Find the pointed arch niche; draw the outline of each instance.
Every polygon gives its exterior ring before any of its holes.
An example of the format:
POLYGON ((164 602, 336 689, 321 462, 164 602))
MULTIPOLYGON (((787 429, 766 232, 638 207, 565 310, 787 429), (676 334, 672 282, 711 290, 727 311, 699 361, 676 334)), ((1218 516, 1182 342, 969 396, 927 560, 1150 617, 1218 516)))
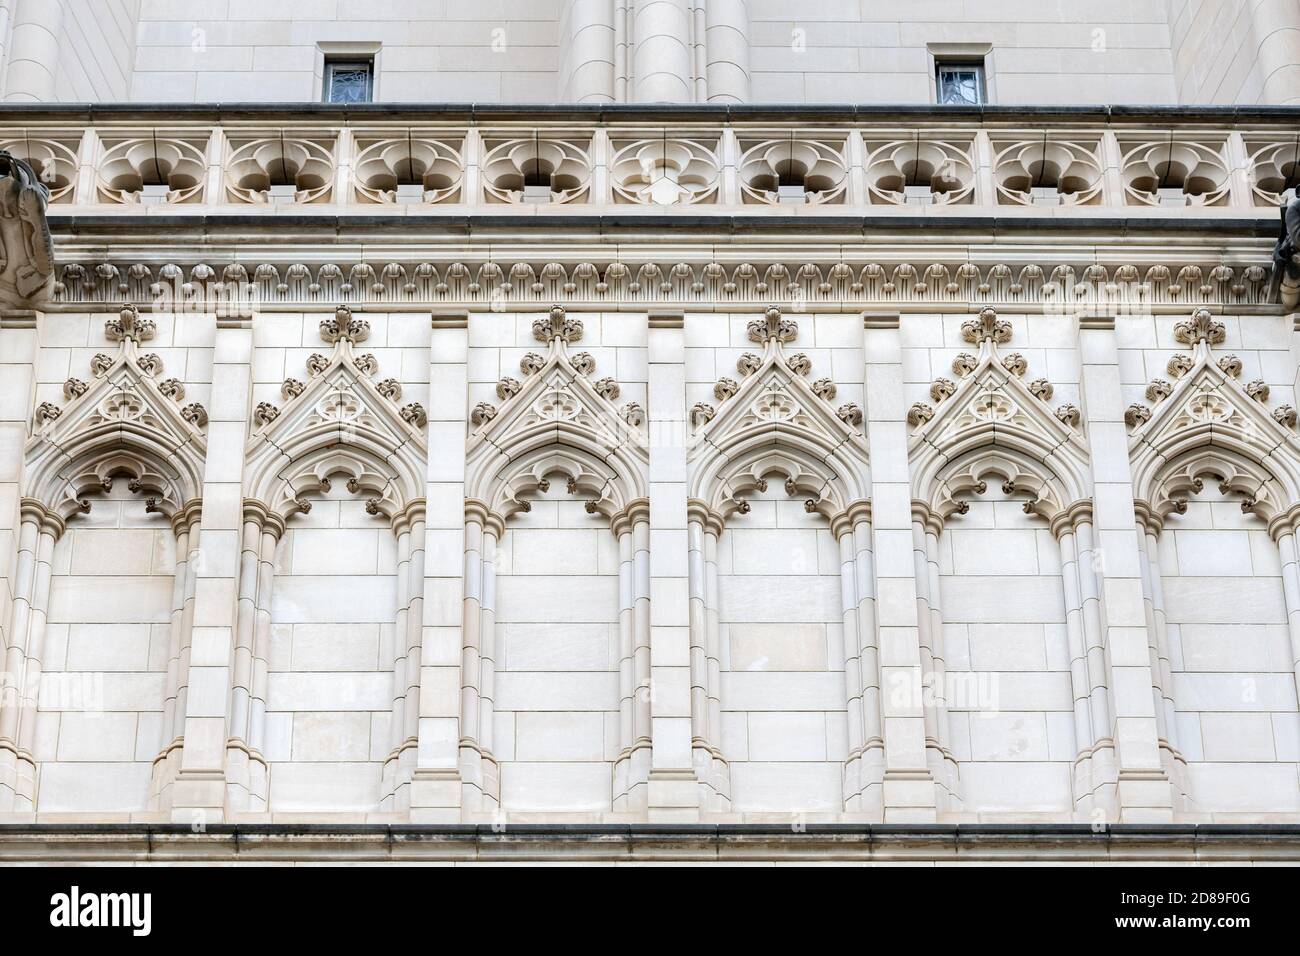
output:
POLYGON ((688 531, 693 762, 701 787, 701 808, 709 812, 852 813, 878 819, 882 813, 883 739, 871 537, 870 481, 861 410, 856 404, 832 405, 837 388, 829 378, 810 381, 811 360, 785 349, 798 335, 798 324, 773 307, 747 325, 747 336, 763 353, 745 352, 736 363, 741 382, 723 377, 713 389, 721 408, 699 402, 691 411, 692 437, 688 453, 688 531))
POLYGON ((409 782, 416 748, 424 568, 426 413, 418 403, 401 404, 401 386, 395 379, 373 380, 378 372, 376 357, 355 348, 369 336, 369 323, 342 308, 319 324, 322 340, 334 347, 330 355, 312 354, 307 361, 308 381, 288 378, 281 387, 286 406, 258 405, 246 453, 244 512, 227 764, 234 808, 247 811, 311 812, 326 808, 398 813, 409 806, 409 782))
POLYGON ((15 678, 19 692, 0 698, 0 756, 5 762, 0 808, 17 810, 134 812, 167 808, 182 746, 194 580, 192 561, 197 549, 206 413, 200 404, 182 405, 184 386, 176 379, 164 379, 162 358, 140 347, 155 335, 155 323, 130 306, 105 322, 105 335, 118 351, 97 353, 90 362, 90 382, 71 377, 64 384, 66 408, 43 402, 36 410, 34 433, 26 445, 26 497, 22 500, 15 597, 4 670, 15 678))
POLYGON ((960 353, 951 364, 959 382, 939 377, 929 392, 938 409, 919 402, 909 411, 914 545, 922 667, 932 680, 924 710, 928 762, 950 811, 989 815, 1043 811, 1086 813, 1115 777, 1103 634, 1101 627, 1087 449, 1078 430, 1080 415, 1074 405, 1048 406, 1054 387, 1042 378, 1026 382, 1027 362, 1019 353, 1000 354, 999 345, 1011 341, 1012 325, 989 308, 961 325, 963 340, 978 347, 978 354, 960 353), (1035 794, 1036 804, 1023 804, 1023 794, 1035 794))
POLYGON ((638 811, 645 810, 650 766, 649 517, 646 479, 648 460, 643 411, 637 403, 615 404, 621 388, 613 378, 597 378, 593 355, 569 349, 583 337, 583 322, 556 307, 532 324, 532 335, 547 351, 526 353, 520 362, 522 381, 504 377, 495 388, 502 405, 477 404, 467 445, 465 592, 463 618, 460 765, 466 814, 638 811), (564 779, 567 802, 558 805, 540 781, 564 779))
POLYGON ((1291 820, 1300 808, 1294 749, 1300 657, 1300 579, 1296 536, 1300 513, 1300 446, 1290 405, 1268 410, 1269 387, 1261 380, 1241 384, 1242 361, 1213 347, 1226 341, 1225 326, 1204 309, 1174 326, 1175 340, 1193 351, 1173 354, 1166 367, 1174 383, 1158 378, 1148 386, 1147 397, 1156 407, 1130 406, 1128 417, 1136 510, 1161 753, 1179 795, 1178 811, 1189 819, 1225 819, 1283 809, 1291 820))

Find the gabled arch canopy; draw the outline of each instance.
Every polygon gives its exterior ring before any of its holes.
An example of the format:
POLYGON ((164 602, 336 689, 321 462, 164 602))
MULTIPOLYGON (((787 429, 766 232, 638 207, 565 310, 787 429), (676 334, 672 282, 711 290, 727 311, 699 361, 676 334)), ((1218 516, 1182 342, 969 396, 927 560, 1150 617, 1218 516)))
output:
POLYGON ((401 390, 396 380, 371 381, 378 367, 373 355, 358 353, 353 346, 368 336, 369 324, 341 308, 335 318, 321 322, 322 339, 335 345, 330 358, 312 354, 308 361, 309 381, 286 380, 282 392, 289 400, 283 411, 263 402, 255 416, 256 426, 247 444, 245 486, 249 497, 262 502, 282 517, 310 510, 310 495, 330 489, 333 477, 343 475, 351 492, 367 496, 367 511, 391 518, 424 494, 426 443, 421 430, 426 414, 417 403, 398 408, 401 390))
POLYGON ((500 409, 485 404, 475 410, 476 427, 467 441, 466 498, 481 500, 503 518, 531 508, 530 496, 548 489, 553 478, 563 478, 569 493, 585 497, 587 511, 613 517, 634 501, 647 496, 648 457, 640 407, 630 402, 620 410, 613 403, 620 391, 614 379, 589 380, 596 367, 589 353, 570 354, 568 346, 582 338, 582 321, 557 307, 534 323, 534 337, 549 347, 546 356, 530 353, 521 361, 522 383, 508 377, 497 384, 498 395, 505 400, 500 409))
POLYGON ((63 386, 70 403, 63 409, 45 404, 38 411, 36 430, 25 446, 28 496, 64 518, 90 509, 88 493, 109 488, 116 479, 125 478, 133 491, 147 496, 147 507, 170 517, 200 498, 206 443, 201 427, 208 418, 198 403, 177 407, 185 391, 178 379, 159 380, 163 363, 157 354, 140 352, 138 343, 152 336, 153 323, 130 306, 106 322, 106 335, 121 342, 116 356, 98 353, 91 362, 92 380, 88 383, 72 377, 63 386))
POLYGON ((1028 365, 1018 352, 1002 356, 997 345, 1010 341, 1011 325, 989 308, 962 325, 965 340, 980 347, 978 357, 963 352, 953 363, 954 371, 963 377, 958 385, 940 377, 931 388, 931 397, 940 403, 937 411, 919 403, 913 407, 908 419, 916 428, 909 442, 913 501, 923 502, 941 519, 967 510, 969 495, 983 493, 991 476, 999 480, 1006 494, 1026 494, 1025 511, 1050 520, 1090 494, 1091 480, 1086 446, 1077 428, 1079 413, 1069 404, 1052 411, 1046 403, 1054 390, 1046 380, 1023 381, 1028 365))
POLYGON ((1262 381, 1243 386, 1238 380, 1242 363, 1231 355, 1216 356, 1213 346, 1225 340, 1224 326, 1203 309, 1174 327, 1178 342, 1194 346, 1194 355, 1176 354, 1169 362, 1169 373, 1179 378, 1172 388, 1162 381, 1153 382, 1147 394, 1159 398, 1155 409, 1145 417, 1129 415, 1136 425, 1130 440, 1135 500, 1160 518, 1186 509, 1188 497, 1200 491, 1205 477, 1216 479, 1222 492, 1241 495, 1243 510, 1269 520, 1288 512, 1300 499, 1300 439, 1284 421, 1289 418, 1286 407, 1270 414, 1264 403, 1269 391, 1262 381))
POLYGON ((788 495, 804 497, 805 510, 833 517, 869 495, 868 447, 861 431, 862 412, 855 404, 831 406, 836 390, 829 378, 808 383, 811 363, 803 353, 787 354, 785 344, 797 338, 798 324, 773 308, 748 324, 749 340, 763 345, 763 355, 743 354, 736 366, 744 381, 720 380, 714 394, 724 403, 716 415, 711 406, 698 405, 692 414, 698 425, 688 452, 690 497, 704 502, 722 517, 749 511, 747 495, 765 490, 773 477, 781 480, 788 495))

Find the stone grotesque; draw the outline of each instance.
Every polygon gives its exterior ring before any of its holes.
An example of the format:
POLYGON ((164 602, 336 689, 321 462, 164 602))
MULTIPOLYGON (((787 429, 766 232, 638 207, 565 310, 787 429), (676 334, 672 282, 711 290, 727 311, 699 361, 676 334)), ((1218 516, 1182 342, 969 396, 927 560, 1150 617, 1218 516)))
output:
POLYGON ((1273 269, 1270 284, 1272 292, 1276 293, 1285 308, 1294 310, 1300 303, 1300 262, 1295 258, 1300 251, 1300 198, 1296 198, 1280 208, 1281 220, 1278 238, 1273 251, 1273 269))
POLYGON ((52 284, 53 270, 52 241, 46 217, 48 190, 28 163, 0 149, 0 309, 38 309, 47 297, 52 284))

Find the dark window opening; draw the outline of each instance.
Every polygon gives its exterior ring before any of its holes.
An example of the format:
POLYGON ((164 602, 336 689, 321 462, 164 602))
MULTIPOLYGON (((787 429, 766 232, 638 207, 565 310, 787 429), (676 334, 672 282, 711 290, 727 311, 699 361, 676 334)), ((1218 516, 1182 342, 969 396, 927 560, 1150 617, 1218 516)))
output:
POLYGON ((373 71, 374 65, 372 59, 326 59, 325 67, 323 98, 325 102, 346 104, 371 102, 373 97, 373 71))

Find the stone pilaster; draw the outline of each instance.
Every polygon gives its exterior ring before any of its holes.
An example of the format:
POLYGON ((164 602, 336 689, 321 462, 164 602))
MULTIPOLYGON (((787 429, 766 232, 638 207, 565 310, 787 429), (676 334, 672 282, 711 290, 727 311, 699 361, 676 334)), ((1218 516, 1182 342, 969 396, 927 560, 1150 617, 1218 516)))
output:
MULTIPOLYGON (((688 822, 699 818, 698 778, 692 766, 692 728, 690 694, 689 561, 688 554, 685 392, 685 343, 682 313, 649 315, 648 385, 650 521, 648 562, 650 603, 650 628, 652 759, 649 781, 649 819, 653 822, 688 822)), ((646 566, 639 554, 633 559, 638 572, 646 566)))
MULTIPOLYGON (((180 770, 173 788, 172 819, 178 822, 220 822, 226 818, 226 758, 234 673, 237 596, 243 522, 242 478, 250 416, 252 337, 250 318, 217 316, 213 355, 212 392, 203 480, 199 546, 192 563, 195 582, 193 623, 186 703, 183 716, 183 748, 180 770)), ((181 315, 177 321, 214 321, 213 317, 181 315)))
MULTIPOLYGON (((1152 689, 1157 684, 1152 673, 1132 484, 1132 479, 1113 317, 1082 317, 1079 330, 1083 417, 1090 452, 1094 490, 1093 515, 1094 542, 1090 553, 1080 552, 1081 573, 1086 573, 1083 563, 1090 560, 1100 587, 1097 599, 1109 679, 1111 728, 1116 763, 1117 791, 1112 801, 1105 792, 1098 792, 1092 813, 1105 816, 1105 822, 1148 823, 1173 820, 1172 788, 1160 760, 1158 728, 1152 689)), ((1090 596, 1084 595, 1085 613, 1090 596)))
POLYGON ((923 674, 919 626, 904 395, 899 316, 865 316, 865 414, 872 480, 872 533, 876 578, 876 612, 879 637, 884 744, 883 819, 888 823, 930 823, 938 818, 935 780, 927 766, 923 682, 934 675, 923 674))
POLYGON ((460 737, 461 667, 466 537, 465 506, 465 457, 467 410, 468 312, 434 313, 432 320, 427 473, 423 625, 420 676, 417 755, 411 784, 410 815, 413 822, 459 822, 461 817, 461 777, 457 766, 460 737))
MULTIPOLYGON (((17 577, 20 545, 21 511, 21 488, 25 445, 33 412, 35 365, 38 348, 37 313, 32 312, 0 313, 0 655, 0 713, 6 708, 17 710, 21 697, 20 689, 13 685, 19 676, 12 663, 21 659, 20 636, 14 633, 11 625, 14 602, 18 588, 17 577)), ((12 811, 16 791, 16 731, 13 740, 0 736, 0 813, 12 811)), ((16 730, 16 719, 11 723, 16 730)))

